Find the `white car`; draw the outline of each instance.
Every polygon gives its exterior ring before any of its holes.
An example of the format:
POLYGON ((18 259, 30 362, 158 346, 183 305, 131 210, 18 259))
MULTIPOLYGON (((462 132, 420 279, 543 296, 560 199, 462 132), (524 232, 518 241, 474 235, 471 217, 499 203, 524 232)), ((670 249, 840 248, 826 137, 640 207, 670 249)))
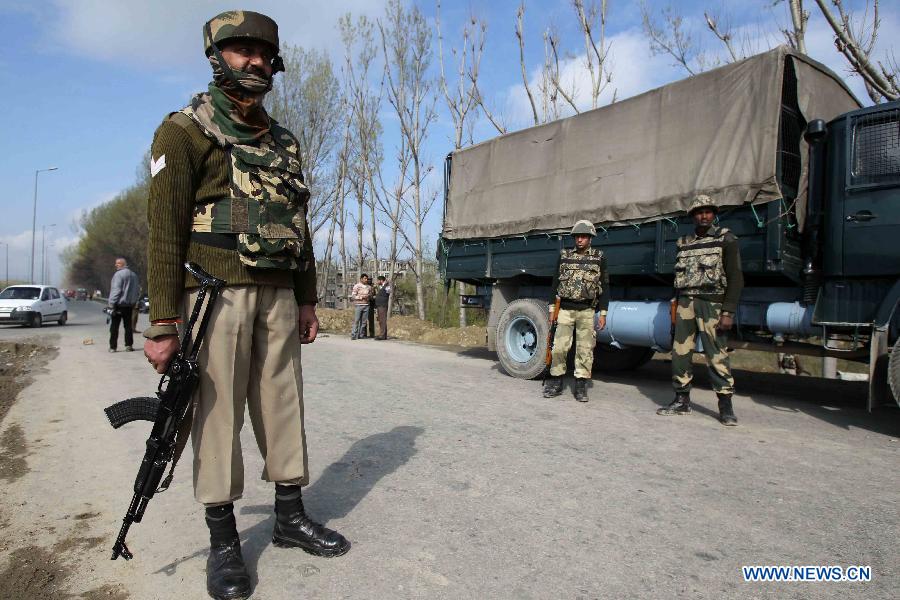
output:
POLYGON ((16 323, 36 327, 41 327, 43 323, 55 320, 59 325, 64 325, 67 320, 67 301, 57 288, 51 286, 37 285, 15 285, 5 288, 0 294, 0 324, 9 324, 16 323))

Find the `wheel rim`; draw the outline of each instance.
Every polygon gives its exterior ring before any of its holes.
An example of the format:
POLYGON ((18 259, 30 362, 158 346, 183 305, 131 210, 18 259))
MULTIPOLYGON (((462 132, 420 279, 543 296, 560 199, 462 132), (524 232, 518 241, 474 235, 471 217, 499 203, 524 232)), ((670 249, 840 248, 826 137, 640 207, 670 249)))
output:
POLYGON ((527 363, 533 358, 536 352, 538 338, 536 326, 531 319, 523 316, 517 316, 509 324, 506 331, 505 340, 505 346, 509 357, 513 360, 520 363, 527 363))

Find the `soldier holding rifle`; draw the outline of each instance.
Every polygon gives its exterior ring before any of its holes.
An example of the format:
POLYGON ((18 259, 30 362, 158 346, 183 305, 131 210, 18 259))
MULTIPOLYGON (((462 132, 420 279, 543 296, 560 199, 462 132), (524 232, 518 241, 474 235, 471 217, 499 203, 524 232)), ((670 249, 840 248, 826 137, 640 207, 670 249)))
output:
POLYGON ((559 299, 559 306, 556 331, 552 346, 550 374, 544 383, 543 396, 547 398, 559 396, 562 392, 567 355, 574 339, 576 345, 574 398, 581 402, 588 402, 586 385, 591 376, 596 339, 595 314, 599 310, 597 329, 603 330, 606 324, 606 314, 609 302, 609 280, 606 257, 600 249, 591 247, 591 240, 596 234, 595 226, 589 221, 580 219, 573 227, 571 233, 575 241, 575 248, 561 251, 558 273, 553 286, 555 296, 559 299))
POLYGON ((232 503, 242 497, 244 478, 240 437, 246 404, 265 465, 261 477, 275 484, 274 544, 328 557, 345 554, 351 545, 343 536, 312 521, 304 511, 300 487, 309 482, 304 426, 300 345, 314 342, 318 332, 315 260, 306 214, 309 192, 304 183, 297 139, 267 114, 262 99, 272 87, 274 73, 285 69, 279 54, 278 26, 271 18, 254 12, 236 10, 216 15, 204 26, 204 45, 214 75, 207 91, 195 96, 187 107, 167 117, 156 131, 152 147, 149 209, 149 294, 152 299, 151 326, 145 330, 145 356, 160 374, 179 349, 177 326, 193 304, 198 285, 194 277, 185 277, 182 265, 188 259, 227 283, 213 311, 198 359, 200 375, 192 427, 195 498, 205 506, 211 544, 207 567, 207 590, 213 598, 246 598, 252 593, 250 579, 243 560, 232 503))

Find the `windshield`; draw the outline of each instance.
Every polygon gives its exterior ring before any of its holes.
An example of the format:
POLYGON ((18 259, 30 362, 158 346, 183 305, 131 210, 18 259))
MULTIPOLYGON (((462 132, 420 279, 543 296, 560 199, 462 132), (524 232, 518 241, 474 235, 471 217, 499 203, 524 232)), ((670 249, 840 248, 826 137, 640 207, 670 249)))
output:
POLYGON ((0 295, 0 299, 13 300, 38 300, 40 293, 40 288, 34 287, 8 287, 0 295))

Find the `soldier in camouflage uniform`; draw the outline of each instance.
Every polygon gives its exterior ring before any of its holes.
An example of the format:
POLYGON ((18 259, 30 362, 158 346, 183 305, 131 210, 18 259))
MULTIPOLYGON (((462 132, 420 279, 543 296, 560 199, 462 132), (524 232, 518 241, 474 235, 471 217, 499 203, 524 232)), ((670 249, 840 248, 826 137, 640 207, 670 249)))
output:
POLYGON ((733 321, 743 284, 738 239, 730 230, 714 225, 717 209, 708 195, 697 195, 688 212, 695 222, 695 233, 678 239, 675 272, 675 284, 677 303, 672 360, 672 378, 676 396, 671 404, 656 411, 661 415, 685 415, 691 413, 690 392, 692 377, 692 357, 698 334, 707 360, 711 381, 718 398, 720 420, 724 425, 733 426, 738 423, 732 407, 734 384, 726 347, 726 335, 733 325, 733 321))
POLYGON ((575 249, 566 249, 561 252, 557 277, 554 283, 555 296, 560 297, 560 307, 552 353, 552 362, 549 377, 544 381, 543 395, 546 399, 562 394, 562 377, 566 371, 566 359, 574 337, 576 342, 574 396, 577 401, 588 402, 586 384, 591 375, 596 337, 594 321, 596 311, 600 312, 597 329, 605 328, 608 305, 609 280, 606 259, 601 249, 591 247, 591 240, 596 234, 595 226, 589 221, 580 219, 573 227, 571 233, 575 240, 575 249))
POLYGON ((251 583, 242 557, 232 503, 243 495, 243 468, 240 438, 246 404, 264 463, 262 478, 275 484, 274 544, 328 557, 346 553, 351 546, 343 536, 312 521, 305 513, 300 486, 309 483, 304 429, 300 346, 314 341, 318 330, 315 264, 306 213, 309 194, 303 178, 298 140, 268 115, 261 104, 277 72, 285 69, 279 53, 278 27, 270 17, 247 11, 228 11, 215 17, 204 26, 204 42, 214 77, 206 92, 195 95, 188 106, 166 118, 155 134, 151 152, 151 182, 149 204, 149 294, 153 299, 150 328, 145 329, 145 356, 160 374, 178 350, 177 327, 196 299, 197 283, 181 265, 189 259, 228 283, 212 313, 199 361, 201 375, 195 398, 191 432, 194 454, 194 490, 196 499, 205 505, 211 545, 207 566, 207 590, 213 598, 232 599, 250 597, 251 583))

